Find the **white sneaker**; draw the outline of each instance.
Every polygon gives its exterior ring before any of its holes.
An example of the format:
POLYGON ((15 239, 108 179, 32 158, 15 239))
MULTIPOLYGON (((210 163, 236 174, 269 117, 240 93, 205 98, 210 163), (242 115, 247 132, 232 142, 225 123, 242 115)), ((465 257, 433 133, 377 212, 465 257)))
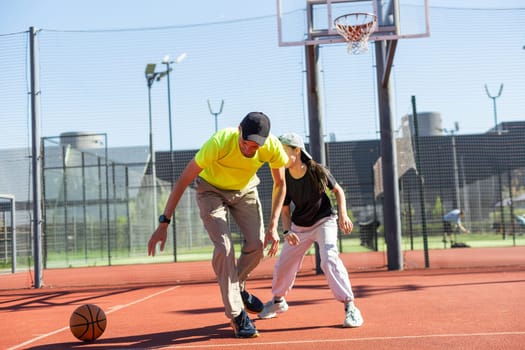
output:
POLYGON ((364 322, 360 310, 355 306, 353 302, 351 302, 345 305, 345 319, 343 323, 343 327, 348 328, 348 327, 352 328, 356 328, 361 326, 364 322))
POLYGON ((288 305, 285 299, 283 298, 281 302, 277 303, 273 299, 268 302, 264 304, 264 308, 263 309, 258 315, 259 318, 264 319, 268 319, 276 317, 277 313, 282 313, 288 310, 288 305))

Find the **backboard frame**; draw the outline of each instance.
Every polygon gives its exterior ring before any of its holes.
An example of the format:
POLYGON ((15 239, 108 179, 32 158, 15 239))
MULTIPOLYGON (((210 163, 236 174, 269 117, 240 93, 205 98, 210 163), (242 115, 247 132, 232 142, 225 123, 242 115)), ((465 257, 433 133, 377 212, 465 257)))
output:
POLYGON ((283 17, 284 5, 288 0, 277 0, 277 17, 278 43, 280 47, 291 46, 320 45, 325 44, 344 43, 345 39, 337 33, 333 22, 340 14, 335 14, 335 9, 338 4, 348 3, 353 4, 360 3, 364 4, 370 8, 370 12, 377 16, 378 21, 376 31, 370 35, 369 41, 376 41, 380 40, 393 41, 400 39, 421 38, 430 37, 430 25, 429 0, 422 0, 423 12, 423 23, 424 29, 420 32, 405 33, 401 32, 400 0, 304 0, 306 9, 304 21, 306 31, 303 40, 288 40, 284 37, 283 30, 283 17), (314 28, 314 15, 315 7, 324 7, 326 11, 326 18, 327 28, 320 29, 314 28))

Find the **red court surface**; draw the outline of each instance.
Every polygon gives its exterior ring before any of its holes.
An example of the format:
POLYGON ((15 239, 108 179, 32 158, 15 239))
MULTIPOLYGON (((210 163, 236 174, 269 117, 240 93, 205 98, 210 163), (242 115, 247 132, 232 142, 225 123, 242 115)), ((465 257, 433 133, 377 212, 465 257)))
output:
MULTIPOLYGON (((385 257, 380 253, 354 253, 341 255, 349 270, 357 305, 364 315, 365 325, 356 329, 341 328, 344 316, 343 305, 334 300, 323 275, 316 275, 314 257, 307 257, 294 288, 288 296, 289 311, 272 320, 254 320, 261 336, 251 339, 236 339, 224 315, 217 285, 214 280, 210 262, 199 262, 46 270, 44 274, 45 287, 40 289, 27 288, 31 278, 27 272, 0 276, 0 349, 274 349, 521 349, 525 348, 525 247, 444 250, 431 253, 431 268, 425 269, 422 252, 405 253, 406 268, 402 271, 387 271, 384 265, 385 257), (108 325, 104 334, 94 343, 84 343, 75 339, 68 329, 69 316, 76 306, 91 302, 102 307, 107 314, 108 325), (370 268, 362 269, 366 261, 370 268)), ((248 289, 265 301, 271 297, 271 274, 275 259, 267 259, 257 268, 248 284, 248 289)))

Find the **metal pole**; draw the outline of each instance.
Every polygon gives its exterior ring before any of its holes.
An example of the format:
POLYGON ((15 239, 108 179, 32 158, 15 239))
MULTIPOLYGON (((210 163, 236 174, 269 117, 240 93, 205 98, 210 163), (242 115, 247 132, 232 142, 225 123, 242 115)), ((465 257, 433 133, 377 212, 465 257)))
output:
POLYGON ((417 172, 418 172, 419 186, 420 203, 422 220, 422 225, 423 239, 424 251, 425 267, 427 268, 430 266, 429 261, 428 243, 428 239, 426 221, 426 210, 425 206, 424 185, 424 179, 421 166, 420 154, 419 147, 419 143, 418 120, 416 108, 416 100, 415 96, 412 96, 413 119, 415 133, 414 138, 416 160, 417 172))
MULTIPOLYGON (((168 104, 168 108, 169 130, 170 152, 170 173, 171 187, 173 190, 174 182, 174 169, 173 146, 172 124, 171 105, 170 78, 170 63, 172 63, 169 59, 169 57, 162 62, 166 65, 168 104)), ((172 224, 173 248, 174 262, 177 262, 177 251, 176 228, 176 211, 174 211, 171 220, 172 224)))
POLYGON ((81 152, 81 161, 82 191, 82 210, 83 218, 84 252, 84 257, 86 264, 88 261, 88 241, 87 234, 88 236, 87 221, 87 197, 86 188, 87 184, 85 170, 86 166, 85 157, 85 152, 81 152))
POLYGON ((491 97, 493 101, 493 111, 494 119, 495 131, 499 131, 498 123, 497 118, 497 112, 496 101, 496 97, 491 97))
POLYGON ((511 222, 511 227, 513 239, 513 246, 516 246, 516 233, 515 218, 514 209, 512 185, 512 177, 511 170, 509 167, 508 172, 508 181, 509 201, 510 212, 511 222))
POLYGON ((152 192, 153 192, 152 197, 153 198, 152 209, 153 215, 152 220, 153 230, 155 230, 157 223, 157 197, 156 174, 156 158, 153 145, 153 136, 152 115, 151 92, 151 87, 153 83, 154 79, 148 79, 148 96, 149 118, 149 148, 151 169, 152 187, 153 187, 152 192))
POLYGON ((125 168, 125 187, 126 209, 127 226, 128 246, 128 256, 132 255, 131 254, 132 245, 131 238, 133 235, 132 226, 130 220, 131 217, 130 212, 130 202, 129 187, 130 183, 129 178, 129 168, 127 165, 125 168))
MULTIPOLYGON (((16 274, 16 233, 15 212, 16 210, 15 205, 16 201, 14 195, 4 194, 0 194, 0 198, 4 199, 8 199, 10 204, 10 211, 11 233, 11 272, 16 274)), ((4 222, 4 229, 6 242, 7 240, 7 222, 4 222)), ((7 246, 6 244, 5 248, 6 258, 8 255, 7 246)))
POLYGON ((384 195, 384 231, 387 248, 388 270, 403 270, 403 263, 400 210, 399 207, 399 179, 397 169, 397 164, 396 145, 394 137, 393 117, 390 100, 390 84, 387 80, 383 85, 383 77, 386 69, 384 57, 386 56, 386 45, 385 41, 375 41, 375 48, 376 74, 380 126, 380 137, 382 168, 384 195))
POLYGON ((452 141, 453 161, 454 175, 456 202, 456 208, 461 208, 460 198, 459 187, 459 178, 457 160, 456 145, 456 141, 454 132, 452 132, 452 141))
POLYGON ((40 125, 40 101, 37 95, 40 95, 39 76, 37 65, 37 58, 38 52, 36 38, 36 29, 31 26, 29 30, 30 44, 30 64, 31 86, 31 123, 32 135, 31 139, 32 143, 32 193, 33 215, 33 234, 34 276, 34 288, 41 288, 43 283, 42 272, 42 222, 41 199, 41 160, 40 125))
MULTIPOLYGON (((160 74, 157 80, 159 80, 164 74, 167 75, 168 110, 169 128, 170 154, 170 179, 172 190, 175 182, 174 175, 173 143, 172 124, 171 101, 171 88, 170 79, 171 63, 179 63, 186 58, 186 53, 180 54, 175 61, 171 61, 169 55, 167 55, 163 58, 162 63, 166 65, 166 71, 160 74)), ((173 247, 174 261, 177 262, 177 250, 176 227, 176 211, 174 211, 171 219, 173 232, 173 247)))
MULTIPOLYGON (((323 137, 322 112, 321 85, 319 85, 321 68, 320 69, 319 49, 318 45, 307 45, 305 49, 306 63, 307 87, 308 112, 309 118, 309 141, 310 151, 314 159, 321 164, 326 165, 324 145, 323 137)), ((316 274, 323 274, 320 264, 320 258, 319 245, 315 242, 316 274)))
MULTIPOLYGON (((107 248, 108 260, 108 264, 110 267, 112 263, 111 261, 112 257, 111 256, 111 234, 110 219, 110 215, 109 182, 109 174, 108 151, 108 143, 107 134, 104 134, 104 140, 105 148, 104 152, 105 164, 105 171, 106 193, 106 216, 107 248)), ((114 217, 114 227, 116 227, 116 217, 114 217)), ((115 203, 112 204, 115 205, 115 203)))
POLYGON ((64 223, 64 231, 63 235, 64 245, 64 251, 67 265, 69 265, 69 258, 68 253, 69 249, 68 238, 68 234, 70 230, 69 223, 68 199, 68 183, 67 158, 69 152, 70 154, 70 149, 71 145, 67 144, 62 147, 62 186, 63 196, 62 203, 63 207, 64 223))
POLYGON ((498 188, 500 204, 500 217, 501 221, 502 239, 506 240, 506 228, 504 216, 504 210, 503 193, 502 182, 501 171, 501 167, 499 166, 497 167, 498 177, 498 188))
POLYGON ((169 131, 170 153, 170 158, 171 180, 172 186, 174 181, 173 176, 173 144, 172 125, 171 104, 170 80, 170 62, 168 59, 166 63, 165 61, 166 66, 167 84, 167 89, 168 109, 169 131))
POLYGON ((11 215, 12 237, 12 273, 16 273, 16 263, 17 265, 16 254, 17 249, 16 246, 16 219, 15 221, 16 215, 16 204, 14 195, 11 199, 11 215))

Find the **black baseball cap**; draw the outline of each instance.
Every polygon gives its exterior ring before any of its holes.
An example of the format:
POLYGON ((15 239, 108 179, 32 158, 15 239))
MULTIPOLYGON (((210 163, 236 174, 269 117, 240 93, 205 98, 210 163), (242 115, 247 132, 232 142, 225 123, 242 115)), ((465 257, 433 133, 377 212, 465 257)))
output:
POLYGON ((263 146, 269 134, 270 130, 270 121, 268 116, 261 112, 249 112, 240 123, 242 134, 243 139, 256 142, 259 146, 263 146))

